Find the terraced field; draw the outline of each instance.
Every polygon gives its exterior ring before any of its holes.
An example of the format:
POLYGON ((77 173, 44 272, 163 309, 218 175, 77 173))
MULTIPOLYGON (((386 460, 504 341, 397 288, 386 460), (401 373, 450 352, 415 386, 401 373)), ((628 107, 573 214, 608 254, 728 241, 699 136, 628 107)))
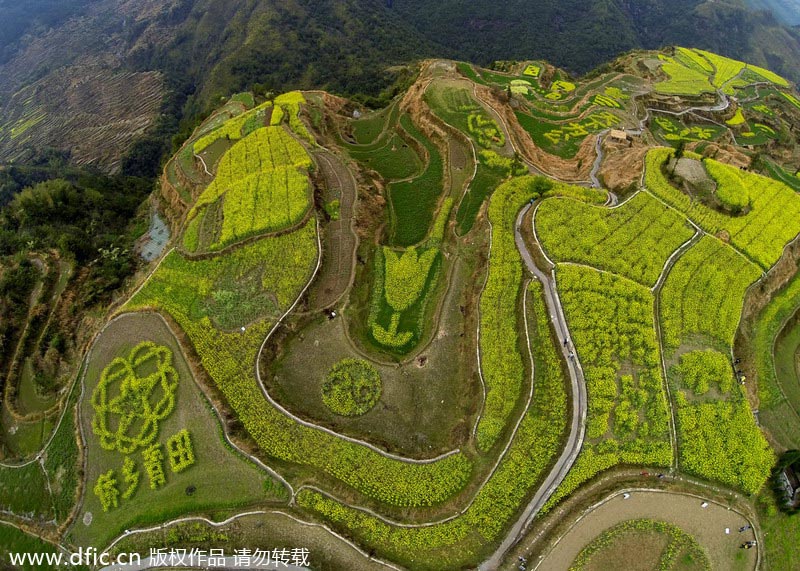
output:
MULTIPOLYGON (((1 551, 37 543, 29 531, 77 547, 148 552, 155 542, 180 549, 208 545, 228 551, 270 545, 312 546, 305 568, 357 569, 388 565, 402 569, 609 568, 637 564, 644 569, 752 569, 764 554, 755 498, 773 498, 769 478, 779 450, 798 446, 797 324, 800 290, 794 242, 800 231, 800 204, 787 158, 791 86, 770 71, 702 51, 681 48, 628 56, 585 82, 540 61, 504 62, 492 70, 441 60, 426 62, 412 86, 381 111, 319 92, 232 96, 202 123, 165 166, 158 206, 171 227, 168 247, 97 320, 79 375, 63 393, 42 404, 24 367, 6 400, 4 452, 17 456, 0 465, 0 518, 14 524, 1 551), (602 189, 604 164, 625 171, 627 183, 602 189), (579 186, 539 175, 539 170, 561 174, 579 186)), ((69 264, 44 270, 28 297, 26 326, 13 339, 44 339, 35 308, 59 297, 58 276, 69 264)), ((9 136, 26 137, 48 119, 34 110, 12 126, 9 136)))

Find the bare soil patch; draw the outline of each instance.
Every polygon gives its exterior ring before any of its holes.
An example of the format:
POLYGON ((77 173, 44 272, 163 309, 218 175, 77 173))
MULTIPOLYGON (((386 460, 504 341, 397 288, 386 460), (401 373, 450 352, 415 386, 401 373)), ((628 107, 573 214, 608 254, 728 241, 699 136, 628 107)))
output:
MULTIPOLYGON (((628 500, 620 493, 587 514, 563 536, 542 561, 539 570, 556 571, 567 570, 583 548, 604 531, 624 521, 643 518, 668 522, 679 527, 698 541, 708 554, 714 571, 748 571, 756 569, 757 549, 742 550, 740 544, 755 539, 752 529, 740 534, 739 528, 748 524, 747 520, 735 512, 715 503, 709 503, 706 508, 702 508, 703 499, 678 493, 647 491, 632 491, 628 500)), ((639 548, 639 556, 645 557, 644 549, 639 548)))

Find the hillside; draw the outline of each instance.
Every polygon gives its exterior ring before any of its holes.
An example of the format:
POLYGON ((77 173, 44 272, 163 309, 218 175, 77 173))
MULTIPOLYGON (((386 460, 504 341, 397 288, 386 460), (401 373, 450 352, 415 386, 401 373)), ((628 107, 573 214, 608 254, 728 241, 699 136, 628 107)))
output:
POLYGON ((796 0, 747 0, 747 3, 751 8, 759 10, 770 10, 782 21, 788 25, 792 26, 796 26, 800 25, 800 1, 796 0))
POLYGON ((88 546, 148 554, 153 546, 244 549, 304 546, 302 566, 348 571, 392 566, 412 570, 514 569, 542 559, 544 569, 628 567, 632 557, 642 569, 790 569, 798 546, 796 526, 770 472, 782 452, 800 447, 800 396, 797 385, 800 230, 800 94, 786 78, 764 67, 696 48, 628 52, 582 80, 543 60, 505 58, 490 68, 448 59, 426 59, 415 76, 381 110, 323 90, 237 92, 220 103, 171 154, 145 207, 148 179, 65 170, 64 179, 41 181, 42 171, 17 166, 0 170, 0 180, 13 196, 0 216, 0 353, 3 378, 0 513, 0 556, 45 539, 70 550, 88 546))
POLYGON ((0 30, 0 162, 28 161, 49 146, 71 153, 73 164, 95 166, 114 173, 124 168, 124 156, 133 151, 136 163, 149 163, 136 172, 152 172, 166 146, 165 141, 179 130, 178 121, 183 115, 192 121, 215 106, 221 96, 254 87, 261 91, 322 88, 381 106, 414 74, 406 66, 423 57, 449 57, 489 65, 493 60, 542 58, 578 76, 632 48, 658 48, 670 44, 693 45, 768 67, 794 80, 800 78, 800 45, 797 32, 780 26, 770 14, 748 12, 741 3, 698 0, 631 2, 621 0, 513 1, 503 3, 401 0, 294 0, 290 2, 187 0, 152 1, 108 0, 53 2, 39 1, 29 10, 8 2, 0 30), (132 147, 147 131, 156 138, 137 148, 132 147), (131 84, 147 96, 130 100, 131 84))

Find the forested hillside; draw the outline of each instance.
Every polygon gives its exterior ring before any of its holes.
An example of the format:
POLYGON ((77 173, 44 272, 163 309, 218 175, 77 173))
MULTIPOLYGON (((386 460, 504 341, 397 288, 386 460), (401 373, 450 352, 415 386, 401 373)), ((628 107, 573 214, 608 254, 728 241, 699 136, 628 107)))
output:
POLYGON ((800 31, 781 25, 769 11, 750 11, 742 0, 709 1, 703 0, 550 0, 497 2, 397 0, 234 0, 226 2, 211 0, 71 0, 67 2, 36 0, 15 4, 0 0, 3 18, 0 24, 0 162, 27 161, 46 147, 70 150, 72 164, 91 164, 111 172, 124 170, 123 156, 134 148, 135 175, 151 172, 166 148, 164 142, 177 131, 179 117, 197 118, 231 92, 253 88, 260 93, 290 89, 325 89, 379 107, 408 84, 415 70, 408 65, 426 57, 445 57, 488 64, 495 60, 543 58, 578 76, 629 50, 670 45, 692 45, 765 66, 793 80, 800 78, 800 31), (148 130, 151 138, 146 146, 133 147, 148 130), (132 92, 139 94, 135 102, 128 101, 132 92))

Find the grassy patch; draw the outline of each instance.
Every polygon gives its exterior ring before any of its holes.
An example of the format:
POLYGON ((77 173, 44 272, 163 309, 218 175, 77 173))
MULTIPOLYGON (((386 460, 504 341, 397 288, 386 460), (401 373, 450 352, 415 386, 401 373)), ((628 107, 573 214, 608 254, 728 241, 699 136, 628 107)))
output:
POLYGON ((109 539, 132 527, 156 523, 181 514, 225 507, 238 507, 277 498, 265 492, 265 483, 272 479, 248 460, 231 450, 222 437, 221 428, 210 406, 195 383, 175 339, 157 316, 133 314, 111 324, 97 341, 92 351, 92 358, 87 366, 85 396, 81 406, 88 455, 87 488, 82 511, 72 529, 72 540, 81 545, 104 546, 109 539), (144 338, 171 350, 177 379, 174 411, 161 421, 158 431, 152 441, 160 447, 162 457, 160 469, 165 481, 151 490, 153 474, 140 450, 127 454, 103 447, 93 428, 95 415, 90 399, 103 371, 112 359, 127 353, 144 338), (170 472, 165 445, 169 437, 185 429, 190 432, 197 464, 193 468, 177 473, 170 472), (100 499, 93 491, 98 478, 113 469, 119 506, 104 512, 100 499), (126 457, 139 477, 129 500, 122 496, 130 482, 124 476, 126 457), (91 523, 87 526, 83 517, 88 512, 92 513, 91 523))
POLYGON ((389 196, 391 207, 392 228, 391 233, 391 244, 395 246, 410 246, 421 242, 427 234, 431 224, 438 200, 443 191, 443 161, 438 148, 432 141, 420 133, 408 116, 404 115, 400 120, 401 126, 427 150, 429 160, 423 173, 412 180, 394 183, 389 186, 389 196))
POLYGON ((592 113, 583 119, 563 124, 555 124, 539 120, 528 114, 517 111, 516 116, 524 130, 529 134, 536 145, 551 154, 567 159, 573 158, 579 149, 582 142, 588 135, 596 133, 620 124, 620 118, 608 111, 601 111, 592 113))

